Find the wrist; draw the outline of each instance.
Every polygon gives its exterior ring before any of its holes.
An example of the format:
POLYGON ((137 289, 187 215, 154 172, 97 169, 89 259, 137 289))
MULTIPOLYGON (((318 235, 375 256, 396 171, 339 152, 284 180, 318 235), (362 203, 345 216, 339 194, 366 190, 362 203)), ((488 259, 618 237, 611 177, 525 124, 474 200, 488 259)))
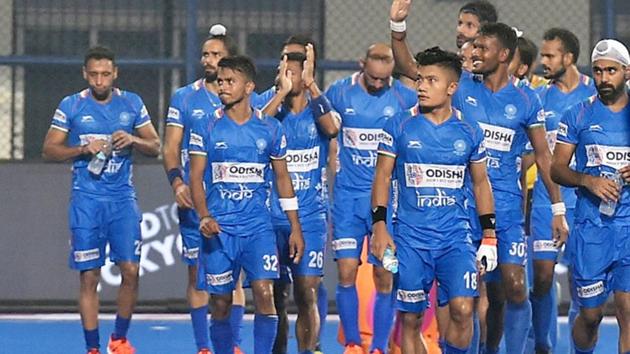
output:
POLYGON ((86 144, 84 145, 79 146, 79 156, 88 154, 90 152, 87 149, 88 145, 86 144))
POLYGON ((212 216, 209 214, 203 216, 202 215, 199 219, 200 224, 203 220, 208 219, 212 219, 212 216))
POLYGON ((390 19, 390 28, 392 32, 401 33, 406 32, 406 23, 405 19, 404 19, 400 21, 395 21, 390 19))
POLYGON ((552 215, 555 216, 564 216, 566 213, 566 207, 564 203, 562 202, 556 202, 551 205, 552 215))

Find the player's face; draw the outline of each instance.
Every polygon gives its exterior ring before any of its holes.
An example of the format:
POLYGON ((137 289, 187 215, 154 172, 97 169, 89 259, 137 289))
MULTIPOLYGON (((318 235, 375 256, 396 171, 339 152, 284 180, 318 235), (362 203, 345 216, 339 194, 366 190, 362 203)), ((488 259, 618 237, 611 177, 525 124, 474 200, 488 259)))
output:
POLYGON ((366 60, 362 62, 364 83, 369 93, 374 93, 386 88, 389 84, 394 67, 393 55, 369 55, 366 60))
POLYGON ((470 72, 472 72, 473 65, 472 64, 472 56, 473 46, 472 42, 468 41, 469 42, 465 42, 458 52, 458 54, 462 59, 462 66, 463 70, 470 72))
POLYGON ((461 48, 463 44, 467 41, 471 40, 476 37, 480 27, 480 23, 479 19, 476 15, 468 13, 460 13, 458 17, 457 31, 457 35, 456 42, 458 48, 461 48))
POLYGON ((205 74, 205 78, 207 82, 212 82, 217 79, 218 63, 220 60, 228 55, 227 49, 222 41, 217 39, 210 39, 205 42, 202 47, 202 52, 200 62, 204 69, 205 74))
POLYGON ((117 68, 110 59, 90 59, 83 68, 83 77, 88 83, 94 98, 99 101, 105 101, 110 97, 114 81, 117 77, 117 68))
POLYGON ((489 36, 479 36, 475 38, 473 45, 472 58, 473 64, 473 73, 486 75, 495 72, 500 64, 501 54, 505 49, 501 47, 499 40, 497 38, 489 36))
POLYGON ((303 85, 302 74, 303 69, 302 64, 296 61, 287 61, 287 69, 292 72, 292 89, 289 95, 291 96, 295 96, 301 93, 304 89, 303 85))
POLYGON ((569 54, 564 52, 563 49, 562 42, 557 39, 552 40, 544 40, 541 49, 541 58, 540 62, 543 70, 544 77, 547 79, 558 79, 563 76, 566 71, 567 66, 571 64, 570 58, 568 58, 569 54))
POLYGON ((239 71, 234 70, 230 68, 224 68, 220 67, 217 74, 218 94, 222 104, 228 107, 240 102, 245 98, 249 96, 253 90, 254 85, 244 74, 239 71))
POLYGON ((628 79, 627 68, 616 62, 610 60, 602 59, 596 61, 592 64, 593 76, 599 96, 606 101, 614 101, 623 94, 626 89, 626 80, 628 79))
POLYGON ((306 47, 300 44, 289 44, 284 46, 281 55, 284 55, 288 53, 301 53, 305 55, 306 55, 306 47))
POLYGON ((425 66, 418 66, 418 80, 416 81, 419 104, 424 109, 429 109, 446 105, 450 105, 450 98, 457 89, 457 79, 451 71, 437 65, 429 65, 425 66))

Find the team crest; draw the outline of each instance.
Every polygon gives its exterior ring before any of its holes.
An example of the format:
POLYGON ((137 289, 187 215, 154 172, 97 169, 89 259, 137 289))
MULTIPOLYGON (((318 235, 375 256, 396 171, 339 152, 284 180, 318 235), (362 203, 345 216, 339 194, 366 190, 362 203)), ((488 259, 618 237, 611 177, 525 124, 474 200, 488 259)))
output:
POLYGON ((256 141, 256 145, 259 154, 263 154, 267 146, 267 144, 266 140, 261 138, 256 141))
POLYGON ((121 112, 119 116, 119 120, 121 125, 129 125, 131 121, 131 115, 127 112, 121 112))
POLYGON ((513 104, 509 104, 505 106, 504 110, 504 114, 507 119, 514 119, 516 116, 517 112, 517 108, 513 104))
POLYGON ((390 106, 386 106, 383 111, 383 115, 386 117, 391 117, 393 116, 395 112, 394 108, 390 106))
POLYGON ((467 146, 465 141, 461 139, 459 139, 455 141, 453 145, 454 149, 454 153, 459 156, 463 155, 465 152, 467 146))

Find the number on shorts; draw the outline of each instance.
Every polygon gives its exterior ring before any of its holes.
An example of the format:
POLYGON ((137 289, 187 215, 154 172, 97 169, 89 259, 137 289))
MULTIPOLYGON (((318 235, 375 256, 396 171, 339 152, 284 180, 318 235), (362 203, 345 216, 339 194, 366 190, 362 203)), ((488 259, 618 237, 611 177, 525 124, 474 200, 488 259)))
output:
POLYGON ((311 251, 309 253, 310 260, 308 264, 309 269, 310 268, 317 268, 319 269, 323 267, 323 252, 311 251))
POLYGON ((142 241, 134 241, 135 250, 134 248, 135 255, 141 255, 141 251, 142 241))
POLYGON ((278 260, 276 255, 264 255, 263 258, 264 263, 262 268, 266 271, 277 271, 278 269, 278 260))
POLYGON ((476 290, 477 288, 477 272, 466 272, 464 275, 464 279, 466 288, 476 290))
POLYGON ((511 246, 509 253, 512 256, 524 257, 526 252, 526 247, 525 243, 521 243, 513 242, 512 241, 511 246))

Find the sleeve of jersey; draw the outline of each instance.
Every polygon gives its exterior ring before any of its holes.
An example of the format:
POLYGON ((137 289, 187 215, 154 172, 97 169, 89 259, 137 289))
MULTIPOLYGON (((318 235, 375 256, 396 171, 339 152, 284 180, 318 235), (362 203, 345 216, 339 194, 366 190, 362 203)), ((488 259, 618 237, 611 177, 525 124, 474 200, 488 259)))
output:
POLYGON ((578 136, 577 117, 580 111, 582 105, 580 104, 571 108, 564 113, 559 124, 558 129, 557 138, 557 142, 567 144, 576 145, 578 136))
POLYGON ((196 121, 191 129, 190 134, 188 145, 189 153, 191 155, 207 156, 207 146, 209 138, 209 120, 205 117, 196 121))
POLYGON ((341 125, 342 121, 342 117, 339 113, 339 109, 337 108, 339 104, 338 97, 337 93, 339 84, 335 83, 329 87, 324 94, 331 104, 333 117, 338 120, 338 121, 341 125))
POLYGON ((253 92, 250 98, 250 102, 253 107, 257 109, 262 110, 273 97, 275 93, 275 87, 272 87, 267 90, 259 94, 255 92, 253 92))
POLYGON ((71 121, 71 107, 72 105, 70 97, 65 97, 60 103, 58 107, 55 111, 52 120, 51 124, 51 128, 53 128, 67 133, 70 131, 71 121))
POLYGON ((134 102, 135 109, 138 113, 135 121, 134 128, 137 129, 152 123, 149 115, 148 111, 145 105, 140 97, 136 95, 134 102))
POLYGON ((377 153, 381 155, 387 156, 392 158, 396 158, 397 154, 395 140, 397 137, 396 133, 399 120, 395 117, 388 120, 383 129, 383 132, 378 146, 377 153))
POLYGON ((529 95, 531 102, 530 110, 528 114, 527 127, 530 128, 541 126, 545 127, 544 126, 545 122, 545 116, 543 108, 540 99, 536 93, 532 90, 529 95))
POLYGON ((184 110, 183 103, 183 99, 182 94, 178 91, 172 96, 166 119, 166 126, 173 126, 177 127, 184 128, 183 115, 184 110))
POLYGON ((476 121, 474 124, 474 136, 473 134, 474 144, 471 152, 470 161, 472 163, 477 163, 485 161, 487 156, 486 150, 484 142, 484 135, 483 131, 479 125, 476 121))
POLYGON ((274 123, 274 137, 270 151, 270 155, 271 159, 276 159, 276 160, 285 158, 286 154, 287 141, 284 129, 281 123, 277 119, 274 123))

